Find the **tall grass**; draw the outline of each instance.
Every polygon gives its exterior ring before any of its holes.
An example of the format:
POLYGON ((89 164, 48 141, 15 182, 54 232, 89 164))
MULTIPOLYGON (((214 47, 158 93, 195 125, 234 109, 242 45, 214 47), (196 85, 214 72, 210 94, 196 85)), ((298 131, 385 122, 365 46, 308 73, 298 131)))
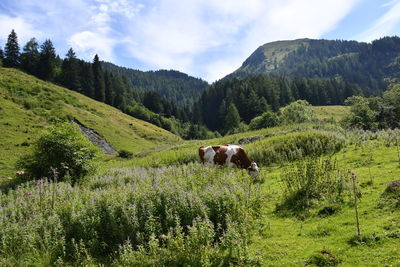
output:
POLYGON ((247 147, 250 156, 252 160, 260 164, 268 165, 274 163, 280 163, 293 161, 303 159, 306 157, 317 157, 323 155, 329 155, 338 152, 345 144, 345 138, 341 135, 335 133, 312 130, 303 132, 286 134, 287 135, 276 136, 248 145, 247 147))
POLYGON ((114 169, 104 176, 92 177, 83 183, 73 187, 65 183, 58 183, 56 187, 50 182, 41 180, 34 183, 29 183, 0 196, 0 251, 2 255, 1 264, 17 265, 24 261, 32 264, 40 260, 47 259, 48 264, 65 263, 81 264, 85 262, 101 262, 125 265, 129 263, 151 262, 157 265, 178 265, 184 262, 188 265, 207 264, 223 265, 237 263, 243 263, 248 260, 246 249, 249 239, 248 235, 252 221, 260 211, 260 194, 253 192, 250 196, 248 187, 251 182, 246 173, 227 173, 225 169, 208 168, 198 164, 188 166, 153 169, 135 168, 114 169), (58 198, 54 202, 54 194, 58 198))
POLYGON ((315 158, 313 159, 305 160, 286 166, 281 175, 283 187, 283 202, 278 206, 278 210, 288 210, 292 211, 296 214, 300 214, 307 210, 314 205, 316 201, 322 200, 326 200, 332 203, 338 203, 343 202, 344 198, 349 195, 349 183, 346 170, 340 169, 336 160, 331 158, 315 158))

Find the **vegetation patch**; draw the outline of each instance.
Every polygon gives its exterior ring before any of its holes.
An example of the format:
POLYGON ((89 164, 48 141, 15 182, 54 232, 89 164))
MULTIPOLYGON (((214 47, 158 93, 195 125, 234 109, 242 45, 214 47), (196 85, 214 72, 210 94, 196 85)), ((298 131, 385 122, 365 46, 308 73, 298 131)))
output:
POLYGON ((24 175, 31 179, 39 179, 45 177, 63 180, 67 177, 74 183, 79 179, 88 174, 94 170, 93 160, 96 154, 96 149, 80 132, 76 126, 69 123, 63 123, 49 128, 36 142, 32 154, 25 156, 18 161, 17 165, 25 171, 24 175))
POLYGON ((306 262, 307 265, 326 266, 336 266, 340 264, 341 262, 341 260, 335 256, 333 254, 331 251, 327 250, 323 249, 325 250, 322 250, 313 254, 310 258, 310 260, 306 262))
POLYGON ((247 146, 251 159, 260 164, 269 165, 273 163, 284 162, 288 162, 303 159, 307 157, 316 157, 324 155, 334 154, 344 147, 345 143, 345 138, 339 134, 322 131, 310 130, 312 131, 307 131, 278 136, 273 137, 256 142, 247 146))
POLYGON ((378 205, 381 207, 385 207, 386 206, 391 207, 400 208, 400 180, 395 180, 388 184, 388 185, 382 194, 381 194, 378 205))
MULTIPOLYGON (((277 206, 277 211, 280 212, 289 211, 294 214, 303 216, 307 214, 308 210, 317 202, 315 201, 326 200, 333 201, 337 203, 342 202, 347 193, 347 183, 346 172, 340 169, 336 160, 329 158, 325 159, 311 159, 287 166, 282 173, 281 177, 283 184, 283 202, 277 206)), ((324 213, 337 212, 332 208, 326 208, 319 211, 318 214, 324 213)))
POLYGON ((156 169, 130 168, 109 170, 104 176, 91 177, 73 187, 67 183, 59 182, 56 187, 52 182, 41 180, 23 185, 17 190, 12 190, 6 195, 1 195, 0 232, 2 261, 15 265, 23 261, 28 264, 37 262, 41 255, 47 255, 49 260, 48 264, 82 264, 101 261, 107 264, 128 265, 137 263, 161 266, 196 265, 212 265, 223 266, 233 264, 244 265, 252 261, 247 251, 252 223, 260 212, 261 204, 260 194, 252 185, 250 178, 245 174, 230 173, 196 164, 185 166, 156 169))

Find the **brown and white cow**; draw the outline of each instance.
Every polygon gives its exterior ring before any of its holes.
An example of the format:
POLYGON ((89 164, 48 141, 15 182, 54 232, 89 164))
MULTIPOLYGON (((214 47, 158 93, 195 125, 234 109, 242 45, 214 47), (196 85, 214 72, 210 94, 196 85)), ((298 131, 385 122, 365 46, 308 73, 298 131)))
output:
POLYGON ((239 146, 235 145, 219 145, 217 146, 201 146, 199 149, 199 155, 200 159, 203 164, 209 164, 213 165, 215 164, 222 165, 226 164, 229 168, 234 164, 241 169, 247 169, 250 176, 256 179, 259 175, 258 165, 254 162, 251 162, 243 148, 239 146))

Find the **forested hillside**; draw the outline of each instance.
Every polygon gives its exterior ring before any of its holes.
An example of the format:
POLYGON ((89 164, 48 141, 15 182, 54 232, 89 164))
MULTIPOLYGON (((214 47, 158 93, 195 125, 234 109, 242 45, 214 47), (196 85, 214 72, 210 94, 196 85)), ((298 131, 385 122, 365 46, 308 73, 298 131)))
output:
POLYGON ((101 62, 102 68, 113 73, 123 75, 131 82, 131 85, 136 92, 144 93, 145 92, 155 92, 176 104, 180 107, 191 106, 195 100, 199 98, 204 89, 208 87, 208 83, 200 79, 192 77, 184 73, 174 70, 142 71, 118 66, 108 62, 101 62))
POLYGON ((339 78, 322 79, 320 78, 300 78, 278 77, 260 74, 258 75, 252 75, 241 79, 237 78, 225 79, 219 81, 210 86, 195 105, 193 112, 196 120, 206 125, 209 129, 221 131, 225 128, 225 119, 229 112, 228 106, 233 104, 237 110, 241 121, 247 124, 255 117, 267 111, 278 112, 280 108, 296 100, 302 99, 307 101, 313 105, 343 105, 345 99, 350 96, 362 93, 361 87, 355 84, 346 82, 339 78))
POLYGON ((281 41, 268 43, 258 48, 243 64, 240 68, 230 75, 230 77, 244 77, 250 74, 254 74, 265 73, 279 75, 284 75, 292 77, 323 78, 339 77, 348 82, 358 84, 366 95, 374 94, 387 88, 388 81, 397 77, 400 70, 400 37, 394 37, 385 37, 374 41, 370 43, 365 43, 353 41, 335 40, 324 40, 302 39, 290 41, 281 41))

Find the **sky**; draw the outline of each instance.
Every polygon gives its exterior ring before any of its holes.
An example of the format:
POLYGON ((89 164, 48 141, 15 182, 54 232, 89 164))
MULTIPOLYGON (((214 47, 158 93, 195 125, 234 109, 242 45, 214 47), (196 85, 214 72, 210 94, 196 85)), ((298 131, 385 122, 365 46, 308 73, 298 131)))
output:
POLYGON ((0 0, 0 47, 3 47, 12 28, 16 31, 21 49, 30 38, 34 37, 41 43, 48 38, 52 41, 58 54, 63 58, 69 48, 73 48, 79 58, 91 61, 96 53, 102 60, 130 68, 142 70, 174 69, 211 82, 219 79, 239 68, 245 59, 258 47, 268 42, 301 38, 315 38, 353 40, 369 42, 384 36, 400 35, 400 0, 223 0, 62 0, 0 0))

